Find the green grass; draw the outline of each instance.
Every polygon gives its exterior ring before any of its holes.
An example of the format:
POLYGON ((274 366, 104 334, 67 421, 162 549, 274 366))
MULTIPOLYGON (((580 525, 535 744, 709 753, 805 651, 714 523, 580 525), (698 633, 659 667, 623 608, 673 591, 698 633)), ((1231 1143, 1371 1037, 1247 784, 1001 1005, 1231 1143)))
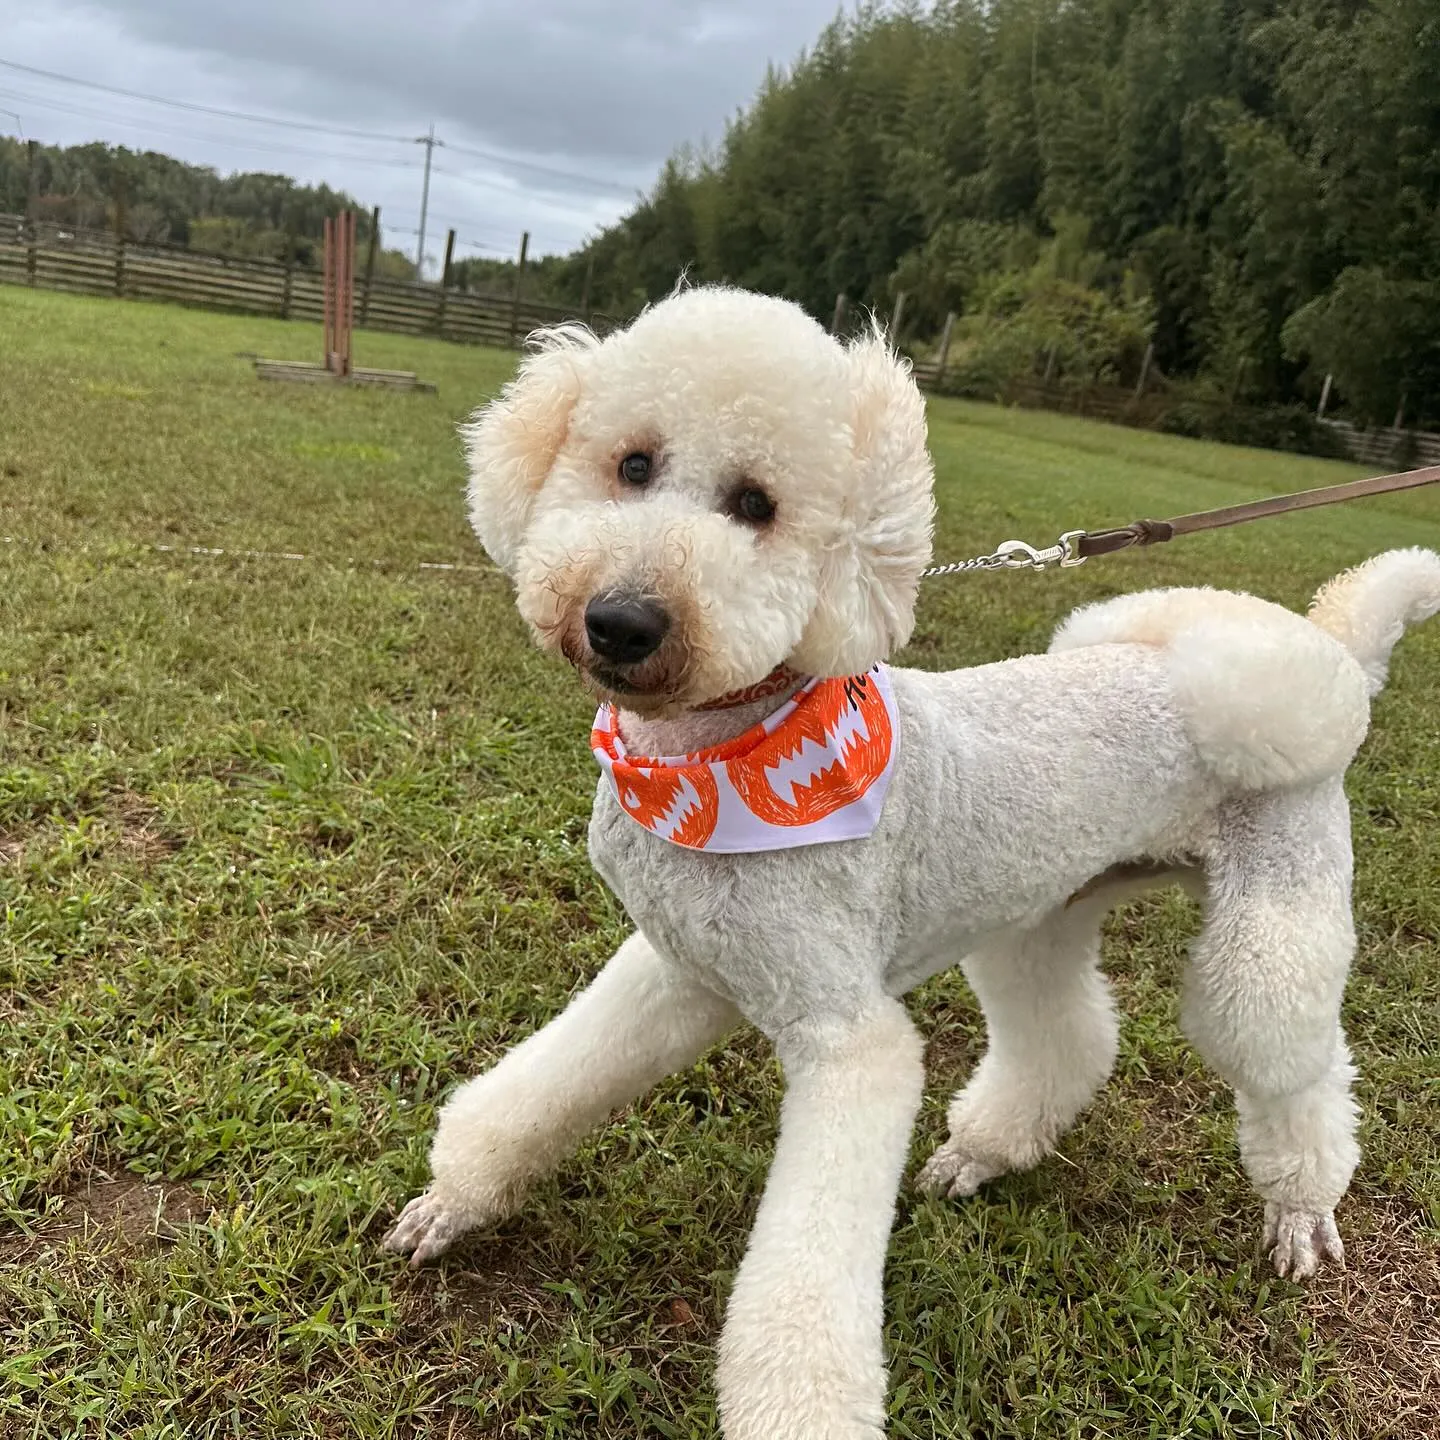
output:
MULTIPOLYGON (((414 1275, 376 1245, 395 1207, 422 1182, 434 1108, 450 1087, 555 1013, 620 940, 626 921, 587 866, 583 838, 595 772, 584 741, 590 708, 565 669, 530 649, 501 580, 488 570, 420 571, 419 561, 482 561, 465 527, 454 422, 509 374, 512 356, 360 333, 359 363, 418 369, 439 397, 260 384, 236 352, 311 358, 315 328, 0 288, 0 534, 0 667, 0 1436, 682 1436, 715 1434, 712 1347, 773 1143, 780 1075, 762 1044, 743 1035, 617 1118, 503 1227, 414 1275), (311 552, 308 563, 155 552, 153 544, 311 552)), ((1341 1215, 1352 1269, 1307 1293, 1273 1278, 1254 1253, 1260 1216, 1234 1155, 1230 1102, 1178 1036, 1174 986, 1193 915, 1178 895, 1130 908, 1114 921, 1105 954, 1128 1017, 1116 1080, 1053 1160, 960 1206, 903 1196, 887 1276, 893 1434, 908 1437, 1420 1436, 1440 1427, 1434 1352, 1440 1221, 1440 623, 1405 640, 1352 778, 1361 944, 1347 1014, 1362 1077, 1365 1159, 1341 1215)), ((938 558, 1338 480, 1355 469, 1049 417, 939 401, 931 411, 942 506, 938 558)), ((1059 573, 954 578, 926 586, 909 662, 938 669, 1033 649, 1076 602, 1162 582, 1237 585, 1296 605, 1334 571, 1390 544, 1440 544, 1440 494, 1423 493, 1314 512, 1059 573)), ((943 1133, 943 1102, 983 1043, 977 1008, 957 975, 914 996, 913 1011, 931 1039, 931 1096, 914 1141, 916 1161, 943 1133)))

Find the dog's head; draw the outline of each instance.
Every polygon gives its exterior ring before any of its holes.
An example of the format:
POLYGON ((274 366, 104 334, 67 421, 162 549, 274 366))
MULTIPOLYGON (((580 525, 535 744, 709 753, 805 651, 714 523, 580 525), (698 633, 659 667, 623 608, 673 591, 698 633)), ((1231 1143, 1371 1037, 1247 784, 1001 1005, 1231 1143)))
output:
POLYGON ((701 288, 678 293, 601 343, 581 327, 560 327, 540 335, 513 382, 466 425, 471 520, 488 554, 515 580, 520 611, 542 643, 568 657, 598 694, 645 714, 673 713, 757 682, 783 661, 805 675, 842 675, 863 672, 909 638, 920 572, 929 558, 933 501, 923 402, 909 374, 878 333, 843 347, 793 304, 733 289, 701 288))

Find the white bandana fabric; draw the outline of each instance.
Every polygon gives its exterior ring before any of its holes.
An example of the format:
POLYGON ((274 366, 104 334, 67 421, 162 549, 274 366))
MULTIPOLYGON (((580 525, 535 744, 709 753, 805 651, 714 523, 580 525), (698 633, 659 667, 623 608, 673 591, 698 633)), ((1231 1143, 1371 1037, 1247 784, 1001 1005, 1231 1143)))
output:
POLYGON ((812 680, 770 717, 727 743, 680 757, 640 757, 629 755, 619 734, 617 710, 609 704, 600 707, 591 736, 591 746, 623 810, 652 834, 686 848, 717 853, 763 852, 870 836, 878 822, 899 749, 899 722, 889 673, 882 664, 860 676, 812 680))

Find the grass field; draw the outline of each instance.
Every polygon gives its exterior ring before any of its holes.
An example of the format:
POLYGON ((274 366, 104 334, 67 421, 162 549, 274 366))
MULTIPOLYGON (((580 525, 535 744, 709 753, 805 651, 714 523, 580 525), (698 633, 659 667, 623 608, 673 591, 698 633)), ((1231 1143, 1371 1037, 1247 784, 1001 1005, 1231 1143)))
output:
MULTIPOLYGON (((376 1245, 395 1208, 422 1182, 434 1108, 450 1087, 556 1012, 625 934, 625 918, 588 869, 583 838, 594 781, 586 703, 566 669, 537 655, 465 526, 453 422, 505 379, 513 357, 394 337, 357 336, 358 363, 418 369, 439 397, 262 385, 236 351, 311 359, 314 328, 0 288, 0 602, 0 1436, 64 1437, 701 1436, 715 1434, 711 1350, 773 1141, 781 1079, 764 1046, 744 1035, 615 1119, 507 1224, 414 1275, 376 1245), (155 545, 308 552, 309 561, 157 552, 155 545)), ((961 1205, 903 1196, 887 1274, 892 1433, 907 1437, 1440 1436, 1440 621, 1405 640, 1350 783, 1357 835, 1360 946, 1347 1019, 1362 1074, 1365 1160, 1340 1214, 1351 1269, 1304 1291, 1274 1278, 1256 1255, 1260 1211, 1237 1165, 1229 1098, 1180 1040, 1174 991, 1192 911, 1177 894, 1130 908, 1112 923, 1105 959, 1128 1017, 1115 1081, 1054 1159, 961 1205)), ((937 401, 931 412, 942 504, 938 557, 1340 480, 1355 468, 1195 443, 1049 416, 937 401)), ((1063 573, 955 578, 928 585, 908 662, 938 669, 1035 649, 1076 602, 1158 583, 1234 584, 1298 606, 1334 571, 1388 545, 1440 542, 1440 492, 1285 518, 1063 573)), ((977 1008, 957 974, 911 997, 930 1044, 931 1082, 911 1161, 943 1134, 943 1103, 984 1043, 977 1008)))

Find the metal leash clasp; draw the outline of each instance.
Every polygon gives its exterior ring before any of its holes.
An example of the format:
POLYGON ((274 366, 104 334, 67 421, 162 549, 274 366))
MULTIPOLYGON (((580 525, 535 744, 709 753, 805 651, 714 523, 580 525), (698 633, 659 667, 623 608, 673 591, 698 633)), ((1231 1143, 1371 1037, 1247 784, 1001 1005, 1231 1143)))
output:
POLYGON ((991 557, 995 562, 995 568, 1043 570, 1053 563, 1063 568, 1073 568, 1084 563, 1085 557, 1078 552, 1078 542, 1087 532, 1079 530, 1062 533, 1055 545, 1040 550, 1023 541, 1013 540, 1002 542, 991 557))
POLYGON ((1021 540, 1003 541, 993 553, 962 561, 931 567, 922 572, 921 579, 982 570, 1023 569, 1042 571, 1053 563, 1067 569, 1083 564, 1086 558, 1079 550, 1079 543, 1087 533, 1081 529, 1062 534, 1055 545, 1040 550, 1021 540))

